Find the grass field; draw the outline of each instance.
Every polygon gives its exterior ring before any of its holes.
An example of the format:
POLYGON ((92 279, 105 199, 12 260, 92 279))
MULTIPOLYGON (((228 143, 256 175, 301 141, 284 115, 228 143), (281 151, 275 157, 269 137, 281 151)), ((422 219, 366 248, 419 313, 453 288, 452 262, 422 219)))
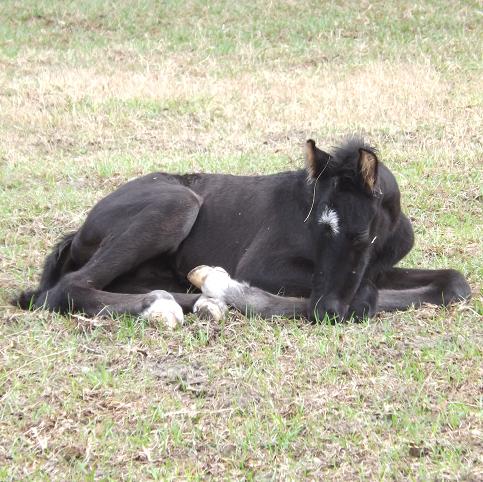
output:
POLYGON ((0 480, 207 480, 332 480, 478 480, 482 473, 482 232, 482 8, 477 1, 269 1, 102 1, 2 0, 0 8, 0 480), (37 281, 44 256, 62 233, 77 228, 94 202, 126 180, 153 170, 246 173, 268 173, 303 166, 303 141, 311 136, 327 148, 352 131, 360 133, 380 149, 381 157, 396 174, 403 194, 404 208, 414 222, 418 242, 404 266, 453 267, 462 270, 472 284, 473 301, 446 309, 428 308, 384 315, 363 324, 311 325, 300 321, 248 319, 234 312, 217 327, 190 317, 182 328, 172 332, 133 318, 88 320, 79 316, 63 317, 43 312, 22 312, 8 305, 11 295, 37 281))

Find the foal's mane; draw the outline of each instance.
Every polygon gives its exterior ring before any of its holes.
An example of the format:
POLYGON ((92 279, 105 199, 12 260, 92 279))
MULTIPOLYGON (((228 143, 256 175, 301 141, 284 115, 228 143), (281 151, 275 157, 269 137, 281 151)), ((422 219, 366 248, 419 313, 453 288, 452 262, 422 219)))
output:
POLYGON ((332 147, 331 156, 327 172, 331 175, 338 175, 352 178, 357 174, 358 162, 360 155, 360 149, 364 150, 377 157, 377 149, 365 142, 362 137, 355 135, 345 138, 341 145, 332 147))

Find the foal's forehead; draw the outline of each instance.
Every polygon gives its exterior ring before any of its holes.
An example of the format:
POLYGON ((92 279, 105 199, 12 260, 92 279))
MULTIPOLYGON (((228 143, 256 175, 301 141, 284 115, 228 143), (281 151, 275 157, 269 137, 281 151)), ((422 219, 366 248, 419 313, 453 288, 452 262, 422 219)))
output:
POLYGON ((334 188, 329 191, 322 204, 328 206, 337 212, 338 216, 343 219, 352 218, 363 223, 369 221, 374 215, 377 207, 374 202, 373 198, 369 197, 366 193, 361 190, 355 189, 342 189, 334 188))
POLYGON ((317 216, 317 223, 330 229, 333 235, 338 235, 341 230, 350 233, 358 234, 366 232, 373 219, 376 212, 376 208, 371 199, 363 192, 356 190, 342 190, 338 188, 337 183, 333 179, 333 182, 329 183, 325 192, 320 198, 317 216))

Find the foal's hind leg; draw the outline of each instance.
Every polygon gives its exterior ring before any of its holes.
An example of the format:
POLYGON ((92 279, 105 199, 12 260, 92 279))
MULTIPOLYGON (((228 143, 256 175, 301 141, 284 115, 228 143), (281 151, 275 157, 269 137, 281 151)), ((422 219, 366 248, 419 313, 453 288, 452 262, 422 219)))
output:
POLYGON ((36 305, 40 307, 44 304, 52 310, 65 311, 75 310, 84 312, 89 315, 94 315, 105 310, 138 314, 150 314, 162 305, 161 301, 170 298, 163 293, 155 292, 144 295, 129 295, 102 291, 106 286, 123 273, 127 272, 146 260, 163 253, 174 251, 189 233, 197 217, 201 204, 201 199, 189 189, 181 186, 169 186, 164 193, 164 202, 162 197, 156 202, 151 201, 140 211, 125 220, 116 230, 105 237, 96 251, 83 267, 76 271, 65 275, 56 286, 38 299, 36 305))

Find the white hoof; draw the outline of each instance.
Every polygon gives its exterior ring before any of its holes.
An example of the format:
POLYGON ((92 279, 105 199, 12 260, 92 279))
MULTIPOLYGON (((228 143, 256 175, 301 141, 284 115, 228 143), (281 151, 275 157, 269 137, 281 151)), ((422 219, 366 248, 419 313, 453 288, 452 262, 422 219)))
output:
POLYGON ((210 298, 214 298, 223 300, 224 296, 229 289, 238 284, 230 278, 229 274, 222 267, 211 267, 202 265, 190 271, 187 276, 188 280, 195 286, 203 292, 203 294, 210 298))
POLYGON ((200 290, 207 275, 212 269, 211 267, 205 265, 201 265, 196 267, 190 271, 187 275, 187 279, 195 286, 200 290))
POLYGON ((168 328, 173 329, 183 324, 184 320, 183 312, 181 307, 170 293, 162 290, 156 290, 148 294, 155 295, 156 299, 144 310, 140 314, 141 317, 149 319, 159 320, 163 321, 168 328))
POLYGON ((221 300, 207 297, 203 294, 196 302, 193 308, 193 313, 195 313, 199 318, 211 320, 217 322, 224 318, 228 310, 228 306, 221 300))

